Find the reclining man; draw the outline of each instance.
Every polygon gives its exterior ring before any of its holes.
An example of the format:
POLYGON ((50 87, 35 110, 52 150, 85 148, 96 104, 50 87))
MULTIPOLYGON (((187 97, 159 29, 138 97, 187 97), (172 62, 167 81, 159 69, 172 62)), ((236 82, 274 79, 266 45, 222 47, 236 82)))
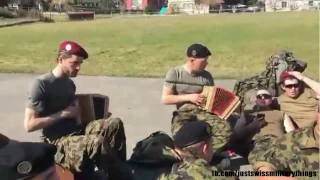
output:
POLYGON ((175 104, 177 109, 173 114, 171 129, 173 136, 183 123, 181 119, 177 118, 179 114, 193 114, 197 115, 198 120, 203 120, 210 124, 214 133, 212 137, 216 140, 213 143, 213 148, 214 152, 221 150, 227 143, 231 134, 231 127, 228 121, 226 121, 213 114, 204 111, 199 108, 199 105, 203 103, 204 99, 200 94, 203 90, 203 86, 214 86, 214 81, 212 75, 207 71, 205 69, 208 63, 207 61, 211 53, 208 48, 200 44, 193 44, 187 48, 187 62, 183 66, 179 66, 171 69, 167 72, 162 93, 162 103, 169 105, 175 104))
POLYGON ((319 83, 307 77, 303 76, 300 72, 293 71, 291 72, 285 72, 281 74, 280 79, 281 87, 284 92, 278 99, 281 111, 282 111, 289 115, 298 127, 299 128, 305 127, 314 122, 314 118, 318 111, 318 97, 316 97, 320 95, 320 87, 319 83))
POLYGON ((45 143, 33 142, 22 142, 14 141, 1 134, 0 135, 0 180, 16 180, 20 179, 37 180, 58 180, 60 179, 55 167, 54 156, 57 150, 55 146, 50 144, 45 143))
POLYGON ((256 104, 253 108, 253 111, 245 111, 241 114, 241 118, 238 119, 233 129, 234 133, 232 137, 235 141, 235 143, 231 143, 233 148, 237 149, 236 151, 241 147, 241 150, 245 149, 249 152, 244 152, 245 156, 249 155, 248 156, 249 163, 253 164, 256 158, 268 148, 268 144, 278 137, 281 137, 285 132, 289 132, 295 129, 294 125, 290 118, 285 114, 279 110, 273 109, 272 104, 272 98, 271 94, 268 90, 262 89, 257 91, 256 98, 255 100, 256 104), (242 144, 247 143, 247 146, 239 146, 239 142, 242 144), (253 140, 253 147, 251 146, 253 140), (250 121, 251 118, 254 121, 250 121))
POLYGON ((107 176, 112 176, 117 174, 118 165, 115 161, 126 162, 126 140, 123 123, 119 118, 112 118, 93 121, 85 127, 78 121, 79 113, 78 105, 75 102, 75 97, 76 87, 74 83, 70 78, 77 76, 84 59, 88 58, 87 52, 77 43, 70 41, 65 41, 60 44, 56 67, 51 71, 42 75, 34 80, 30 87, 27 105, 25 112, 24 124, 27 131, 31 132, 42 129, 43 138, 45 142, 56 145, 58 149, 55 158, 56 163, 60 164, 65 168, 74 173, 89 179, 94 171, 94 165, 104 170, 107 176))
POLYGON ((302 174, 295 175, 301 177, 269 177, 265 176, 257 178, 260 180, 269 179, 279 180, 277 179, 319 179, 319 148, 320 122, 319 113, 318 116, 314 122, 308 126, 301 128, 295 130, 277 139, 270 145, 268 150, 264 152, 261 156, 257 158, 255 164, 254 162, 253 170, 257 170, 267 172, 278 171, 282 172, 287 171, 296 172, 298 171, 306 173, 302 174))
POLYGON ((236 179, 236 177, 231 177, 221 176, 213 174, 214 172, 218 172, 218 168, 210 166, 210 163, 213 157, 213 153, 212 142, 213 141, 211 128, 209 124, 203 121, 193 121, 185 124, 178 130, 173 138, 176 149, 175 149, 182 158, 182 162, 175 163, 172 168, 171 172, 167 174, 162 174, 159 179, 162 180, 168 179, 169 180, 181 179, 196 180, 213 180, 236 179))

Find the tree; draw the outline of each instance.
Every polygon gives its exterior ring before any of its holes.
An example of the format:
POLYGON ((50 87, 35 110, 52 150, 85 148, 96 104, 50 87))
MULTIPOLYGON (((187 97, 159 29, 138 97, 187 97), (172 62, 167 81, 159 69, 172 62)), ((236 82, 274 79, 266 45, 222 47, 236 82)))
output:
POLYGON ((99 5, 100 8, 104 9, 108 9, 109 10, 114 8, 115 4, 116 3, 112 0, 102 0, 100 4, 99 5))
POLYGON ((211 6, 218 5, 224 3, 224 0, 195 0, 195 4, 198 5, 213 5, 211 6))
POLYGON ((278 4, 282 2, 278 0, 267 0, 266 3, 266 5, 274 11, 274 12, 278 10, 281 10, 282 8, 281 4, 278 4))
POLYGON ((119 0, 119 8, 121 12, 124 12, 126 8, 125 0, 119 0))
POLYGON ((290 3, 290 7, 291 11, 294 11, 299 9, 300 8, 299 4, 297 0, 290 0, 289 3, 290 3))

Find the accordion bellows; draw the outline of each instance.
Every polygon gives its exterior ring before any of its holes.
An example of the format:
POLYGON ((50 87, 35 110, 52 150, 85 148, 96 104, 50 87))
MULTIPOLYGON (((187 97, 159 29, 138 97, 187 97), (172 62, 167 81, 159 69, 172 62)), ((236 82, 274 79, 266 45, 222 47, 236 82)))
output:
POLYGON ((223 119, 227 119, 239 106, 240 105, 240 101, 238 97, 233 94, 232 92, 220 87, 212 86, 204 86, 201 94, 205 97, 204 104, 201 105, 201 109, 207 110, 206 111, 216 115, 223 119))
POLYGON ((87 124, 92 121, 94 120, 103 119, 107 118, 109 114, 109 98, 110 97, 99 94, 77 94, 76 97, 78 103, 80 107, 80 115, 79 120, 83 123, 87 124))

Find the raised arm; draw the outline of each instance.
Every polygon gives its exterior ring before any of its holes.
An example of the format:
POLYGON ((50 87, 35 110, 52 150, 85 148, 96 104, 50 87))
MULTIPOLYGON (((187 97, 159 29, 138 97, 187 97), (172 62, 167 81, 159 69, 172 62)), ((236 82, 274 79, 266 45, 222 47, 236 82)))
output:
POLYGON ((318 96, 320 96, 320 83, 314 80, 310 79, 310 78, 303 75, 299 72, 293 71, 291 72, 287 72, 290 74, 294 76, 301 81, 302 81, 312 89, 317 95, 318 96))
POLYGON ((71 113, 65 112, 58 112, 54 114, 44 117, 39 117, 39 113, 43 112, 44 108, 45 100, 45 93, 46 89, 44 84, 43 82, 39 80, 35 80, 31 85, 29 90, 28 95, 27 107, 25 108, 24 125, 25 128, 27 132, 32 132, 37 130, 42 129, 65 117, 69 115, 71 113))

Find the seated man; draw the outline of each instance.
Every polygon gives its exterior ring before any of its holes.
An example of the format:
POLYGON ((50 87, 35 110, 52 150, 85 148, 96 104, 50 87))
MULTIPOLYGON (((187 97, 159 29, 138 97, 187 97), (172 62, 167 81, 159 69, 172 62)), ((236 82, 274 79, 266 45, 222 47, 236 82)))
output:
MULTIPOLYGON (((264 149, 268 149, 267 147, 268 143, 278 137, 283 135, 284 131, 289 132, 295 129, 293 124, 290 118, 285 114, 279 110, 273 109, 272 104, 272 98, 271 93, 267 90, 262 89, 257 91, 255 102, 257 104, 254 106, 252 111, 244 111, 241 117, 237 121, 234 127, 233 132, 233 139, 238 140, 242 140, 239 142, 243 143, 243 141, 248 142, 248 145, 245 149, 248 148, 248 153, 251 152, 249 155, 249 162, 253 163, 255 159, 256 159, 260 152, 264 152, 264 149), (249 145, 250 144, 253 139, 253 150, 249 145), (251 118, 254 121, 250 121, 251 118)), ((233 143, 233 148, 238 149, 238 143, 233 143)))
POLYGON ((175 163, 172 168, 171 172, 167 174, 162 174, 159 179, 164 180, 166 179, 171 180, 185 179, 192 180, 198 180, 221 179, 236 179, 235 177, 217 176, 213 175, 214 171, 218 171, 218 168, 210 166, 211 161, 213 156, 212 141, 212 133, 211 128, 209 124, 203 121, 196 121, 184 124, 177 132, 173 138, 176 149, 175 149, 182 158, 182 162, 175 163))
POLYGON ((297 126, 299 128, 306 127, 315 120, 314 118, 318 110, 318 103, 317 96, 320 95, 320 87, 319 83, 304 76, 299 72, 285 72, 281 74, 280 80, 282 89, 284 92, 278 99, 281 111, 282 111, 289 115, 297 126))
MULTIPOLYGON (((319 179, 319 150, 320 120, 318 116, 316 121, 308 126, 296 130, 284 135, 281 137, 276 139, 262 155, 256 159, 253 168, 254 170, 265 171, 304 171, 313 174, 300 174, 298 179, 304 176, 306 180, 307 179, 319 179), (318 172, 316 174, 312 172, 318 172)), ((281 178, 277 177, 272 178, 270 177, 259 177, 259 179, 273 179, 277 180, 281 178)), ((283 178, 286 179, 292 179, 290 178, 283 178)))
POLYGON ((58 180, 60 179, 55 167, 54 156, 57 150, 55 146, 50 144, 45 143, 31 142, 20 142, 14 141, 0 134, 0 180, 15 180, 19 179, 38 180, 58 180))
POLYGON ((200 104, 204 103, 204 98, 199 94, 203 91, 203 86, 214 86, 214 81, 212 75, 207 71, 205 69, 208 63, 207 61, 211 53, 208 48, 202 45, 198 44, 194 44, 189 46, 187 50, 187 62, 183 66, 179 66, 171 69, 167 72, 163 88, 162 95, 162 102, 167 105, 176 105, 177 110, 173 112, 172 124, 171 129, 173 136, 183 123, 181 119, 178 118, 178 115, 185 114, 193 114, 198 116, 198 120, 204 120, 211 125, 214 133, 212 137, 216 140, 213 143, 214 152, 219 150, 226 145, 228 141, 231 134, 231 128, 229 123, 215 115, 209 113, 199 108, 200 104))
POLYGON ((108 176, 113 176, 110 174, 117 174, 116 161, 126 162, 126 139, 122 121, 118 118, 113 118, 99 120, 91 122, 85 127, 78 121, 79 113, 78 105, 75 102, 75 97, 76 87, 74 83, 70 78, 77 76, 84 59, 88 59, 88 54, 79 44, 69 41, 65 41, 60 44, 57 60, 57 66, 51 71, 42 75, 34 80, 30 87, 27 105, 25 112, 24 124, 27 131, 31 132, 42 129, 43 138, 45 142, 56 145, 58 149, 55 158, 56 163, 76 174, 79 173, 84 177, 86 176, 91 177, 95 164, 99 169, 103 169, 108 176))

